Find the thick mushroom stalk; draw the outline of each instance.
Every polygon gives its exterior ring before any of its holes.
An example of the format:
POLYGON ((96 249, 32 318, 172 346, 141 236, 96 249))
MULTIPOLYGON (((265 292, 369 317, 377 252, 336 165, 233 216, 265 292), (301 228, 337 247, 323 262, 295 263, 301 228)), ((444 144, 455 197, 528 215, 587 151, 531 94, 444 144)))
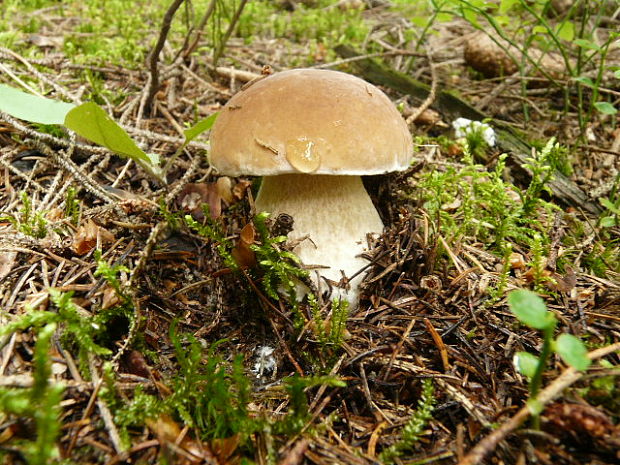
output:
MULTIPOLYGON (((293 217, 293 230, 288 236, 290 240, 297 240, 305 237, 294 250, 305 266, 317 265, 318 268, 310 273, 320 292, 325 290, 329 287, 322 277, 337 283, 345 276, 349 279, 369 263, 360 256, 367 248, 367 234, 372 233, 381 233, 383 224, 359 176, 308 175, 302 174, 285 174, 274 176, 264 176, 256 201, 256 211, 266 211, 275 216, 285 212, 293 217)), ((360 273, 343 289, 333 287, 332 296, 347 299, 352 306, 357 305, 359 294, 359 286, 365 273, 360 273)))

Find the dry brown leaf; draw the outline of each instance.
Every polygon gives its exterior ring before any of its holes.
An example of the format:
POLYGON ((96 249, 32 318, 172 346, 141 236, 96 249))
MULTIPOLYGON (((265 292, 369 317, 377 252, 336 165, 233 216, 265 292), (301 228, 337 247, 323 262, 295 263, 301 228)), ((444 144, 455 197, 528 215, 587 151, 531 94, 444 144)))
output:
POLYGON ((75 235, 73 242, 73 249, 77 255, 85 255, 91 251, 97 244, 98 239, 103 244, 113 242, 115 239, 112 233, 96 224, 92 219, 88 219, 85 223, 79 226, 75 235))
POLYGON ((117 293, 113 288, 108 286, 103 291, 103 297, 101 307, 102 309, 106 309, 111 308, 118 305, 122 303, 117 293))
POLYGON ((207 204, 209 208, 209 212, 212 219, 216 219, 221 215, 222 209, 222 197, 219 192, 226 189, 222 186, 218 186, 217 182, 212 183, 190 183, 185 186, 177 198, 177 203, 181 209, 190 214, 195 220, 200 222, 204 220, 203 204, 207 204))
POLYGON ((0 253, 0 281, 4 279, 11 271, 16 261, 17 252, 12 251, 10 252, 6 252, 0 253))

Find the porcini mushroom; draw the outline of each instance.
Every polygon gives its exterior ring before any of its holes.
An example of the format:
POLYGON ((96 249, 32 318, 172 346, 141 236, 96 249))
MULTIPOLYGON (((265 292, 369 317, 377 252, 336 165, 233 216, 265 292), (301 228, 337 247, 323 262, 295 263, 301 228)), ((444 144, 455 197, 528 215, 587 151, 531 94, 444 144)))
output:
MULTIPOLYGON (((255 202, 257 211, 267 211, 274 215, 286 213, 293 217, 293 229, 288 239, 303 239, 294 250, 304 265, 320 265, 319 276, 337 283, 354 275, 369 262, 359 256, 366 249, 368 233, 381 233, 384 225, 362 183, 361 175, 379 174, 408 168, 412 154, 412 140, 407 125, 391 101, 381 90, 359 78, 342 72, 311 69, 296 69, 278 73, 259 80, 233 96, 221 111, 211 131, 210 163, 222 174, 264 176, 255 202)), ((337 294, 355 305, 358 299, 358 287, 365 273, 360 273, 337 294)), ((316 275, 314 281, 321 291, 327 287, 316 275)))

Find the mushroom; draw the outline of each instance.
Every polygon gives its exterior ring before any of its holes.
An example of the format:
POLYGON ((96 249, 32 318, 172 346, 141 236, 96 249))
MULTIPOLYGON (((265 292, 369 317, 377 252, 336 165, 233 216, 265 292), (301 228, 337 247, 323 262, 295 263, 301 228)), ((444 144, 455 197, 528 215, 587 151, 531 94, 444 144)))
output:
POLYGON ((293 229, 289 234, 289 239, 300 241, 294 250, 305 266, 320 265, 312 279, 321 293, 327 287, 325 280, 347 283, 336 295, 356 306, 363 273, 357 273, 369 263, 360 256, 367 246, 367 234, 382 232, 383 223, 363 185, 361 175, 371 175, 406 169, 412 156, 412 137, 405 122, 391 101, 381 90, 359 78, 342 72, 311 69, 295 69, 274 74, 258 80, 232 97, 222 110, 211 131, 210 163, 222 174, 264 176, 255 203, 257 211, 267 211, 275 216, 285 212, 293 217, 293 229))

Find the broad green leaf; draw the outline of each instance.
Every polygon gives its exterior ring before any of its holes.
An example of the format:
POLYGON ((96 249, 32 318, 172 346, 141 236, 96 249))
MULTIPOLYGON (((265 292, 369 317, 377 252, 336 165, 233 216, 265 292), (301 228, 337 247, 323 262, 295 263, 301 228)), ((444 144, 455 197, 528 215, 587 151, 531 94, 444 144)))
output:
POLYGON ((618 111, 611 103, 607 102, 595 102, 594 106, 600 113, 608 115, 613 115, 617 113, 618 111))
POLYGON ((519 3, 519 0, 501 0, 499 8, 499 12, 504 13, 508 12, 515 4, 519 3))
POLYGON ((452 21, 454 17, 452 14, 448 13, 438 13, 436 17, 436 20, 443 23, 452 21))
POLYGON ((508 303, 511 310, 521 322, 530 327, 541 330, 548 328, 556 323, 555 315, 547 310, 544 302, 539 296, 532 292, 527 290, 518 290, 511 292, 508 296, 508 303))
POLYGON ((47 124, 63 124, 67 113, 75 107, 75 105, 26 93, 8 86, 0 84, 0 110, 16 118, 34 123, 47 124))
POLYGON ((152 165, 158 162, 157 157, 148 155, 140 149, 124 130, 108 116, 106 112, 96 104, 92 102, 88 102, 78 106, 70 111, 66 116, 64 123, 66 127, 74 131, 81 136, 95 143, 103 146, 119 154, 124 155, 136 161, 152 165))
POLYGON ((556 341, 556 352, 558 353, 565 363, 578 370, 582 371, 587 369, 590 365, 591 361, 587 356, 587 349, 580 339, 570 334, 561 334, 556 341))
POLYGON ((495 19, 496 23, 504 27, 508 25, 512 22, 513 18, 510 17, 512 16, 506 15, 496 15, 494 19, 495 19))
POLYGON ((515 367, 520 373, 529 378, 533 377, 540 362, 538 357, 530 353, 526 352, 517 352, 513 359, 513 363, 515 367))
POLYGON ((612 227, 616 226, 617 222, 615 216, 609 216, 601 218, 599 223, 601 227, 612 227))
POLYGON ((466 9, 462 11, 462 14, 464 19, 470 23, 475 27, 477 28, 481 28, 478 22, 478 16, 476 12, 472 10, 466 9))
POLYGON ((620 214, 620 208, 617 206, 607 198, 599 198, 599 202, 602 203, 600 204, 610 211, 617 214, 620 214))
POLYGON ((578 38, 573 41, 574 44, 582 48, 598 51, 602 50, 601 49, 597 44, 591 41, 584 39, 580 39, 578 38))
POLYGON ((568 41, 572 41, 574 38, 574 24, 569 21, 565 21, 560 23, 556 30, 556 33, 559 38, 568 41))
POLYGON ((594 87, 594 83, 591 78, 584 76, 580 76, 576 78, 575 77, 575 81, 579 82, 585 85, 590 87, 594 87))
POLYGON ((620 69, 615 71, 614 72, 614 76, 618 79, 620 79, 620 69))
POLYGON ((425 27, 429 20, 428 17, 424 16, 415 16, 410 18, 411 23, 416 26, 420 28, 421 28, 425 27))
POLYGON ((215 113, 201 120, 192 127, 183 131, 186 138, 185 144, 189 143, 196 137, 202 133, 210 129, 213 125, 219 113, 215 113))

